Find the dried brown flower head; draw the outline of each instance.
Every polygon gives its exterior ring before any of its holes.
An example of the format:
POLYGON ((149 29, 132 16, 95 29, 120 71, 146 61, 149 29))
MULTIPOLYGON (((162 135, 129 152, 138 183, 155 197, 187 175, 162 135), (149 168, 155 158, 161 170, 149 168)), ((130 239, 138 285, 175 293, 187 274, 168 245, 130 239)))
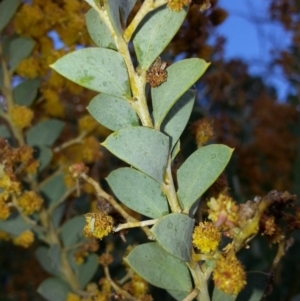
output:
POLYGON ((167 66, 166 62, 162 62, 160 57, 158 57, 150 67, 147 71, 146 75, 146 79, 147 83, 149 83, 151 87, 157 87, 159 86, 167 80, 167 71, 165 70, 167 66))

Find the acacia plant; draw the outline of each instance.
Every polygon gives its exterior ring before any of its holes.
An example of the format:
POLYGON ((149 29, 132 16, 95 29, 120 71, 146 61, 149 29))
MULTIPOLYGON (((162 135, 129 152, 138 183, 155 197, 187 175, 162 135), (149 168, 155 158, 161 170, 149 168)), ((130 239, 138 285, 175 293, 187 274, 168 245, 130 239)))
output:
MULTIPOLYGON (((128 19, 136 0, 85 0, 91 7, 86 16, 87 30, 97 47, 88 47, 70 52, 51 65, 55 71, 75 83, 98 93, 89 103, 87 110, 94 119, 113 132, 100 144, 128 166, 114 170, 105 178, 113 194, 105 191, 98 180, 89 175, 89 169, 82 161, 69 166, 69 173, 76 184, 66 189, 60 169, 43 178, 43 173, 33 176, 38 167, 40 172, 49 162, 50 148, 61 132, 62 124, 56 120, 43 121, 23 133, 33 118, 32 111, 16 102, 18 94, 11 91, 11 78, 18 64, 5 59, 14 53, 1 48, 2 66, 2 91, 7 107, 1 111, 1 117, 6 121, 17 144, 14 148, 5 139, 0 140, 2 151, 0 158, 1 217, 0 228, 14 237, 14 243, 23 247, 31 244, 35 235, 44 245, 37 248, 36 255, 43 268, 52 276, 39 285, 38 292, 48 301, 132 300, 147 301, 153 300, 147 289, 147 283, 164 289, 176 300, 218 301, 223 300, 261 300, 268 275, 256 274, 254 283, 235 253, 245 248, 258 233, 264 234, 273 243, 278 244, 278 250, 271 268, 275 267, 290 244, 289 233, 299 226, 299 210, 295 206, 295 197, 286 192, 271 191, 267 196, 239 205, 230 197, 223 172, 234 150, 222 144, 205 145, 211 136, 209 124, 198 123, 196 133, 199 148, 177 168, 175 162, 180 150, 180 138, 189 120, 197 95, 196 83, 210 64, 199 58, 188 58, 167 66, 160 56, 183 24, 190 6, 197 5, 200 12, 210 7, 209 0, 145 0, 129 23, 128 19), (101 240, 112 233, 117 233, 126 241, 126 232, 138 227, 146 234, 148 242, 129 247, 124 254, 127 274, 113 279, 109 267, 114 261, 115 247, 108 242, 100 258, 95 253, 98 249, 96 239, 101 240), (78 195, 84 183, 89 184, 92 192, 97 198, 99 210, 63 219, 66 198, 77 190, 78 195), (99 283, 101 288, 90 282, 97 270, 98 263, 102 266, 104 276, 99 283), (31 147, 38 146, 40 153, 36 161, 31 147), (295 208, 292 213, 282 213, 287 206, 295 208), (210 187, 209 198, 203 196, 210 187)), ((19 1, 5 0, 2 4, 7 10, 7 19, 16 11, 19 1)), ((9 49, 18 49, 12 42, 8 41, 9 49)), ((57 151, 71 144, 67 141, 57 151)), ((4 28, 9 19, 2 22, 4 28)))

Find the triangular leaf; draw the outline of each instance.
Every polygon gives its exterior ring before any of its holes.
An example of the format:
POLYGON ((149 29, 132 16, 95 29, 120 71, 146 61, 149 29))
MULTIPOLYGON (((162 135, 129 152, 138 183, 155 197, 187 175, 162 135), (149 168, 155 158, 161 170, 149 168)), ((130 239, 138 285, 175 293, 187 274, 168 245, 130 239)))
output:
POLYGON ((21 0, 3 0, 0 4, 0 32, 1 32, 3 28, 7 25, 17 10, 20 4, 21 4, 21 0))
POLYGON ((39 164, 38 171, 40 172, 51 162, 52 156, 53 156, 52 151, 49 147, 45 146, 38 146, 34 149, 37 150, 38 155, 37 158, 38 162, 39 160, 39 164))
POLYGON ((142 70, 147 70, 158 56, 159 56, 174 36, 180 27, 185 18, 187 11, 186 9, 182 9, 181 11, 177 12, 170 10, 166 5, 160 8, 155 10, 150 13, 144 18, 134 34, 133 41, 134 46, 138 61, 142 70))
POLYGON ((23 37, 17 37, 10 42, 9 49, 10 69, 11 70, 15 70, 21 61, 30 55, 35 45, 35 41, 29 38, 23 37))
POLYGON ((223 171, 230 159, 233 149, 221 144, 215 144, 202 147, 193 153, 182 165, 177 172, 178 178, 178 195, 179 201, 185 213, 189 213, 189 211, 192 206, 203 193, 210 187, 223 171))
POLYGON ((181 135, 188 121, 194 105, 195 100, 196 92, 195 90, 189 90, 179 99, 171 109, 164 120, 161 127, 162 132, 169 135, 171 139, 171 148, 172 150, 181 135))
POLYGON ((122 56, 117 52, 110 49, 92 47, 78 50, 64 56, 51 65, 52 68, 59 73, 70 80, 80 85, 89 89, 120 97, 130 97, 129 81, 126 67, 122 56))
POLYGON ((45 182, 43 184, 40 188, 41 192, 45 197, 47 201, 47 205, 52 207, 53 206, 57 204, 62 199, 64 195, 67 191, 67 188, 64 182, 64 175, 61 173, 59 173, 54 176, 51 177, 45 182))
POLYGON ((31 226, 30 224, 25 222, 23 218, 19 215, 15 214, 12 214, 8 219, 3 221, 1 219, 0 222, 0 230, 1 230, 10 234, 14 236, 18 236, 23 232, 32 228, 32 224, 31 226))
POLYGON ((67 300, 67 296, 71 289, 68 284, 59 278, 53 277, 52 278, 48 278, 42 282, 39 286, 37 290, 39 294, 40 294, 48 301, 63 301, 67 300))
POLYGON ((50 252, 50 248, 42 246, 41 246, 37 248, 35 252, 35 255, 39 263, 42 267, 44 270, 53 275, 60 276, 61 276, 61 272, 60 267, 59 265, 53 265, 51 259, 50 252))
POLYGON ((107 48, 116 50, 116 48, 114 40, 109 31, 107 27, 101 19, 98 13, 95 9, 91 8, 85 16, 87 28, 90 36, 97 46, 104 48, 107 48))
POLYGON ((90 254, 87 258, 85 262, 77 267, 78 273, 78 279, 80 286, 81 289, 84 289, 85 287, 90 281, 92 279, 98 268, 98 256, 95 254, 90 254))
POLYGON ((169 212, 167 199, 160 189, 159 183, 142 173, 132 168, 120 168, 110 173, 106 179, 117 198, 128 207, 146 216, 153 218, 159 218, 165 215, 169 212))
POLYGON ((55 119, 50 119, 41 122, 32 127, 27 131, 26 136, 27 143, 31 146, 52 146, 61 133, 65 124, 65 123, 59 120, 55 119))
POLYGON ((104 4, 108 15, 114 29, 117 35, 121 36, 123 32, 126 27, 127 19, 136 1, 137 0, 112 0, 114 1, 108 0, 104 0, 104 4))
POLYGON ((70 219, 66 222, 63 225, 60 233, 61 237, 64 247, 69 247, 78 242, 82 237, 83 229, 85 225, 85 218, 82 216, 77 216, 70 219))
POLYGON ((177 100, 200 78, 205 71, 209 65, 204 60, 197 58, 192 58, 180 61, 172 65, 166 69, 168 73, 168 77, 166 82, 156 88, 152 88, 151 91, 153 107, 153 113, 155 124, 155 128, 160 128, 161 123, 177 100))
POLYGON ((102 143, 108 150, 121 159, 131 165, 148 175, 160 183, 163 182, 169 151, 169 138, 160 132, 151 128, 143 127, 130 127, 128 128, 122 129, 112 134, 102 143))
POLYGON ((40 78, 34 78, 36 79, 31 79, 25 80, 13 89, 13 94, 15 103, 19 105, 28 106, 30 106, 36 98, 39 86, 41 81, 40 78))
POLYGON ((189 271, 185 263, 171 255, 163 249, 156 243, 147 243, 135 247, 125 259, 132 269, 151 284, 164 289, 170 290, 190 292, 192 288, 192 285, 189 271))
POLYGON ((194 220, 188 216, 184 214, 178 213, 172 213, 162 218, 152 227, 151 231, 159 244, 168 252, 172 255, 184 261, 188 262, 190 261, 191 245, 191 238, 194 225, 194 220))
POLYGON ((0 137, 6 139, 10 138, 11 136, 11 134, 8 128, 6 128, 8 127, 4 125, 0 125, 0 137))
POLYGON ((101 124, 110 129, 114 131, 130 126, 139 126, 139 120, 135 112, 125 99, 120 98, 102 93, 92 99, 87 108, 90 114, 101 124))

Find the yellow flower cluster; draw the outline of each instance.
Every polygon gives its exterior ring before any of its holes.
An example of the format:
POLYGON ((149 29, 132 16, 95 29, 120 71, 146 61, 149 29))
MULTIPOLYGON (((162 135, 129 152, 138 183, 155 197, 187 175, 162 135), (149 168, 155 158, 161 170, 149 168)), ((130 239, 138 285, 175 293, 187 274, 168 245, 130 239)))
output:
POLYGON ((207 142, 213 138, 214 134, 213 125, 212 121, 211 121, 206 118, 203 118, 199 120, 192 124, 191 128, 190 128, 192 133, 195 138, 196 143, 198 147, 199 148, 206 144, 207 142))
POLYGON ((87 223, 85 227, 84 228, 84 233, 86 237, 91 237, 93 236, 97 238, 101 239, 106 236, 111 232, 112 232, 113 226, 113 218, 105 213, 106 212, 101 212, 97 213, 88 213, 84 215, 85 218, 87 223))
POLYGON ((13 193, 17 195, 20 193, 20 183, 11 178, 8 174, 6 174, 6 173, 2 175, 0 179, 0 188, 1 188, 7 193, 13 193))
POLYGON ((15 126, 21 129, 23 129, 29 126, 34 116, 33 111, 25 106, 20 106, 16 105, 9 109, 9 114, 12 121, 15 126))
POLYGON ((85 132, 90 132, 94 130, 98 125, 97 121, 90 115, 84 115, 84 116, 80 118, 78 124, 80 133, 85 132))
POLYGON ((213 272, 213 279, 215 284, 219 289, 228 294, 236 295, 243 289, 246 284, 246 274, 242 265, 236 257, 234 252, 231 252, 226 255, 220 255, 216 262, 215 268, 213 272))
POLYGON ((20 246, 26 248, 30 247, 31 245, 34 241, 34 235, 32 231, 28 230, 22 232, 19 236, 13 239, 13 243, 18 246, 20 246))
POLYGON ((231 228, 237 224, 238 220, 238 213, 239 207, 231 197, 225 194, 221 193, 220 193, 217 199, 213 197, 208 201, 207 206, 209 207, 208 214, 209 212, 208 218, 212 221, 214 222, 216 227, 220 227, 223 226, 231 228))
POLYGON ((0 220, 6 220, 10 215, 10 211, 9 207, 5 202, 1 200, 1 197, 0 200, 0 220))
POLYGON ((92 163, 96 161, 101 158, 101 154, 100 145, 96 138, 95 138, 91 136, 84 139, 82 145, 82 161, 86 163, 92 163))
POLYGON ((188 6, 191 2, 191 0, 168 0, 168 4, 167 4, 170 9, 174 11, 180 11, 182 10, 184 6, 188 6))
POLYGON ((24 213, 28 215, 30 215, 37 211, 39 211, 43 203, 43 199, 39 196, 33 191, 26 191, 17 199, 18 205, 22 208, 24 213))
POLYGON ((200 222, 198 226, 195 227, 192 237, 192 241, 194 246, 198 249, 200 250, 200 252, 205 254, 208 253, 216 251, 217 248, 220 242, 221 237, 221 233, 220 232, 212 223, 208 222, 200 222))
POLYGON ((39 76, 41 72, 41 67, 39 59, 36 57, 30 57, 21 61, 16 70, 16 73, 22 77, 28 78, 31 79, 35 78, 39 76))

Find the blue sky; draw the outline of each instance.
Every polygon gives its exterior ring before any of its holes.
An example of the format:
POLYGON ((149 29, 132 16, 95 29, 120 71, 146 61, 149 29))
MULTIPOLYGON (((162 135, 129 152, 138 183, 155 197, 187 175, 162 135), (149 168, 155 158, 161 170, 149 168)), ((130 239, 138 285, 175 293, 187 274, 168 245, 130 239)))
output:
POLYGON ((219 0, 219 6, 224 8, 229 12, 229 16, 224 23, 217 28, 216 33, 226 37, 225 54, 226 59, 236 58, 240 58, 246 61, 249 66, 249 71, 253 74, 262 75, 267 83, 274 85, 277 89, 279 98, 283 102, 290 88, 279 67, 270 72, 269 66, 271 59, 271 53, 272 49, 281 50, 287 47, 290 43, 290 35, 282 27, 279 23, 268 21, 268 8, 271 0, 219 0))

